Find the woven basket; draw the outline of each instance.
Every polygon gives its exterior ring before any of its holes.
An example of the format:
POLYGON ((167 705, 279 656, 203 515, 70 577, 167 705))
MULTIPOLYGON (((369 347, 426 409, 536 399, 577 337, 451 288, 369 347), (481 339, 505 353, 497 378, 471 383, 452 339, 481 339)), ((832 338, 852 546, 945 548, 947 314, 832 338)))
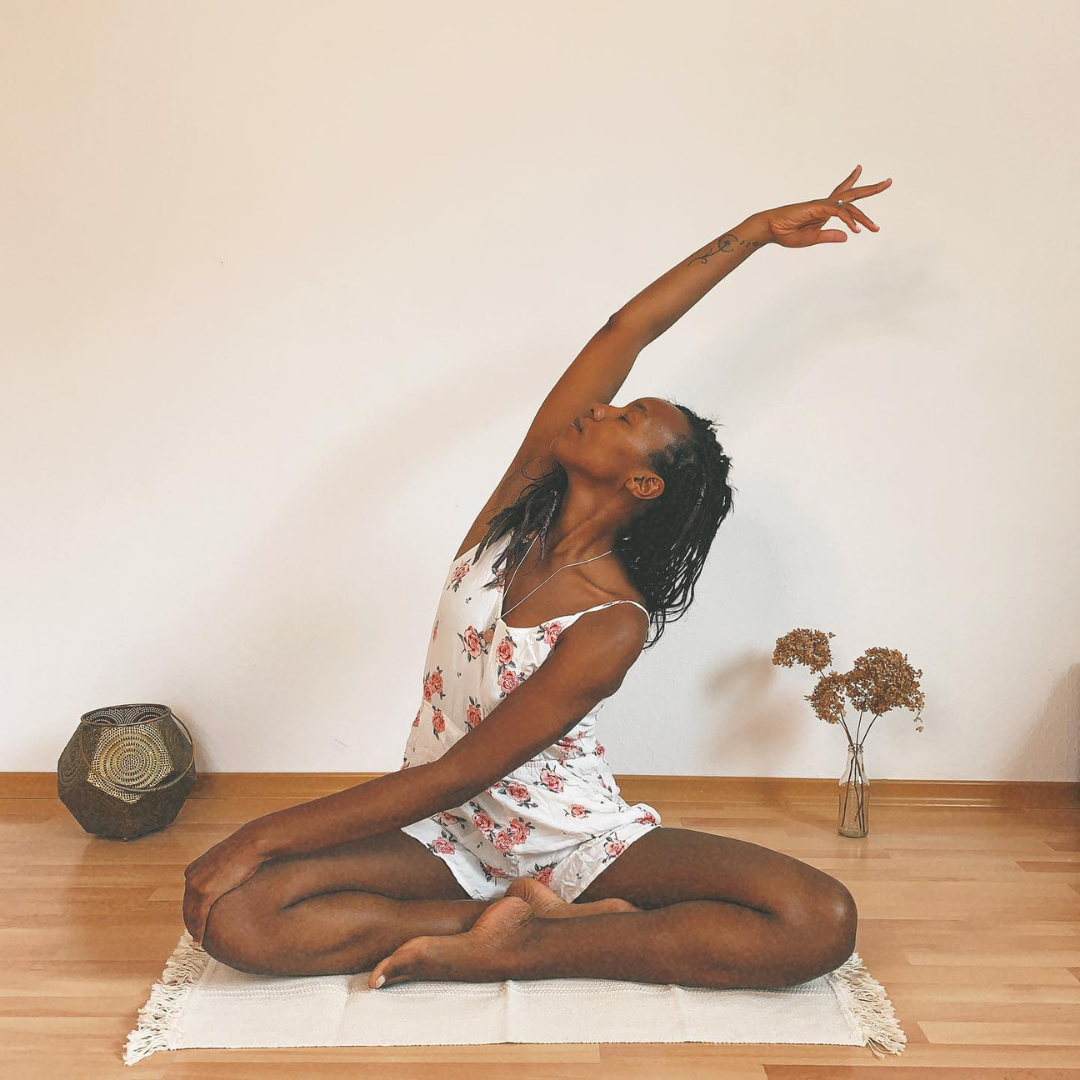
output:
POLYGON ((59 759, 57 769, 57 794, 86 832, 103 837, 127 840, 156 831, 172 823, 196 782, 194 742, 187 728, 164 704, 126 704, 97 709, 84 714, 59 759))

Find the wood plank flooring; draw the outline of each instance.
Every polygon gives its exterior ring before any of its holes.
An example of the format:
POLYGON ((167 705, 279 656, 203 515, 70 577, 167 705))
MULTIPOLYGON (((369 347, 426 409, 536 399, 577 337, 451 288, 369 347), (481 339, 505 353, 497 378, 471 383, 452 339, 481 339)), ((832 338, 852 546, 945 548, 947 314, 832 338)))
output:
POLYGON ((734 1080, 858 1080, 887 1068, 894 1079, 942 1077, 971 1080, 1080 1080, 1080 785, 872 781, 869 837, 853 840, 836 833, 836 780, 617 776, 624 798, 656 805, 666 825, 720 833, 778 850, 829 872, 851 889, 860 912, 857 948, 871 973, 884 985, 909 1040, 905 1053, 878 1061, 867 1048, 750 1044, 563 1044, 158 1052, 129 1069, 122 1064, 123 1043, 180 933, 184 866, 250 818, 361 782, 377 774, 204 774, 171 827, 127 843, 86 834, 56 797, 54 774, 0 774, 0 1073, 7 1080, 133 1076, 241 1080, 272 1077, 466 1078, 501 1076, 594 1080, 730 1078, 734 1080))

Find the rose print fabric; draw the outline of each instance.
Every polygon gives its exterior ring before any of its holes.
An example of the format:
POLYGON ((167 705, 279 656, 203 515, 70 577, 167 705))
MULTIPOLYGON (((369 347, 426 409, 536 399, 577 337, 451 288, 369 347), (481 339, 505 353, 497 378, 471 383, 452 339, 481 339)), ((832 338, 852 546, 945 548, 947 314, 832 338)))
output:
MULTIPOLYGON (((595 728, 603 700, 558 742, 461 806, 453 807, 401 828, 443 859, 473 899, 498 899, 515 878, 528 875, 541 881, 570 903, 639 836, 662 825, 659 813, 647 803, 626 804, 607 764, 595 728)), ((508 534, 477 556, 478 544, 451 563, 437 610, 425 663, 422 700, 403 752, 402 769, 436 760, 529 678, 557 646, 562 631, 583 615, 619 603, 638 603, 630 600, 615 600, 529 628, 511 627, 502 620, 505 566, 500 567, 497 588, 482 588, 497 577, 492 566, 511 540, 508 534)))

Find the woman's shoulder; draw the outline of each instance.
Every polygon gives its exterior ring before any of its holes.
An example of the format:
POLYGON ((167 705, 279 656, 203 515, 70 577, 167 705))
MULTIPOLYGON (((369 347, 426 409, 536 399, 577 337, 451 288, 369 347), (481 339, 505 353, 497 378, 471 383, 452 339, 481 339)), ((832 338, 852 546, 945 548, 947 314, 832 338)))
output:
POLYGON ((607 569, 605 577, 597 583, 607 595, 605 602, 619 600, 631 600, 649 610, 649 606, 641 592, 634 584, 625 568, 619 562, 613 562, 607 569))

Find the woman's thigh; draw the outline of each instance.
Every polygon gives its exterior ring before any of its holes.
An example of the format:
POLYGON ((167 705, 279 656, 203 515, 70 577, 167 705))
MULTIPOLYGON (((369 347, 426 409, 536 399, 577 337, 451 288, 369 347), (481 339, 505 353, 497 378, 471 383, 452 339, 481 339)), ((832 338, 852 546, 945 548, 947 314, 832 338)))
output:
POLYGON ((319 894, 348 890, 359 890, 397 899, 471 899, 445 862, 414 837, 395 829, 366 838, 302 854, 279 857, 266 861, 253 876, 233 891, 243 892, 244 897, 280 909, 319 894))
POLYGON ((654 828, 630 845, 586 887, 574 902, 584 903, 616 896, 645 909, 656 908, 690 900, 713 899, 739 904, 765 913, 786 916, 813 916, 824 907, 851 904, 850 895, 840 881, 800 860, 749 842, 694 830, 666 827, 654 828))

